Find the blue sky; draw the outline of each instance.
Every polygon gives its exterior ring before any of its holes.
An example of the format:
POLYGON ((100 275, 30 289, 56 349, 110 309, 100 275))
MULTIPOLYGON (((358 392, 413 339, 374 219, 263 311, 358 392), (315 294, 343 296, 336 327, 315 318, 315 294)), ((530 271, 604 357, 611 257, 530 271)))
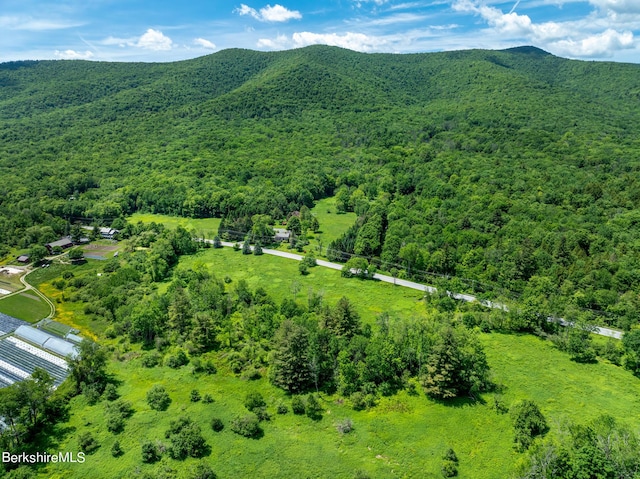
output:
POLYGON ((409 53, 478 48, 498 49, 521 45, 534 45, 559 56, 588 60, 605 60, 640 63, 640 0, 515 0, 507 2, 484 0, 329 0, 324 2, 281 0, 269 3, 259 0, 230 1, 224 0, 190 0, 181 2, 162 0, 1 0, 0 5, 0 61, 32 59, 83 59, 113 61, 170 61, 191 58, 228 48, 246 48, 260 50, 282 50, 319 43, 339 46, 365 52, 409 53))

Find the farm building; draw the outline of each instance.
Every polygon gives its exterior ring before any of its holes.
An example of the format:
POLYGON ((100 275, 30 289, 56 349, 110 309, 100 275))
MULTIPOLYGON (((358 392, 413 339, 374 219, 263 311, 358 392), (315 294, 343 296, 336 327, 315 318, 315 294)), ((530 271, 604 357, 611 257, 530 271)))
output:
POLYGON ((22 255, 17 258, 17 261, 20 263, 26 264, 29 263, 29 255, 22 255))
POLYGON ((70 237, 66 237, 54 242, 46 244, 45 246, 49 252, 49 254, 53 254, 55 248, 59 247, 60 248, 64 250, 65 249, 71 248, 74 244, 71 239, 70 237))
MULTIPOLYGON (((107 227, 97 227, 97 228, 98 232, 101 238, 106 239, 114 239, 116 235, 120 233, 120 231, 116 229, 107 227)), ((96 227, 91 226, 82 226, 82 228, 89 231, 93 231, 96 227)))

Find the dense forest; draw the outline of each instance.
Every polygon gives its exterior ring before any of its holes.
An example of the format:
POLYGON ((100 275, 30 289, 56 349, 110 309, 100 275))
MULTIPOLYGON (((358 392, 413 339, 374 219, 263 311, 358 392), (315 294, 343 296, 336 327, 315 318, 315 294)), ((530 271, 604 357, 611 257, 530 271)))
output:
MULTIPOLYGON (((408 55, 362 54, 331 47, 317 46, 292 51, 265 53, 231 49, 193 60, 168 64, 124 64, 72 61, 15 62, 0 64, 0 254, 8 255, 57 238, 77 222, 107 224, 138 211, 197 217, 221 217, 242 234, 251 230, 254 214, 280 220, 321 198, 336 194, 338 210, 356 212, 359 220, 345 236, 327 246, 327 257, 345 260, 354 253, 386 271, 420 279, 449 278, 453 288, 520 302, 523 311, 545 316, 555 314, 628 328, 637 322, 639 305, 638 234, 640 78, 637 65, 569 61, 529 47, 497 51, 471 51, 408 55)), ((528 329, 532 320, 524 318, 523 329, 528 329)))

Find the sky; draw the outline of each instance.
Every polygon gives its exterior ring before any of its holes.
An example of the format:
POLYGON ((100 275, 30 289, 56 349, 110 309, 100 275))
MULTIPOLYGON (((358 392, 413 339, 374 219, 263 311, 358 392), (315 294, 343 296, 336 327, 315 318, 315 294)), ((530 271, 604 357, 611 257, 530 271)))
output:
POLYGON ((364 52, 410 53, 458 50, 474 48, 499 49, 530 44, 562 57, 587 60, 640 63, 640 0, 513 0, 508 2, 485 0, 344 0, 306 1, 280 0, 270 3, 259 0, 230 1, 224 0, 0 0, 0 62, 33 59, 83 59, 101 61, 129 61, 162 62, 193 58, 229 48, 243 48, 266 51, 292 49, 314 44, 327 44, 364 52))

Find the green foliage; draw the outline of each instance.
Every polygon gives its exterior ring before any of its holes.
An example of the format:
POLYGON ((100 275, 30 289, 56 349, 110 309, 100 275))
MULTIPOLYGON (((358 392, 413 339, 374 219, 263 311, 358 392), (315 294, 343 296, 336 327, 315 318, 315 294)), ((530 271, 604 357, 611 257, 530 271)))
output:
POLYGON ((165 359, 165 363, 168 367, 176 369, 185 365, 189 363, 189 359, 184 350, 179 349, 174 353, 168 355, 165 359))
POLYGON ((305 414, 306 410, 305 402, 304 401, 300 396, 297 395, 292 398, 291 405, 293 413, 297 415, 301 415, 305 414))
POLYGON ((97 343, 85 339, 78 345, 78 355, 69 361, 69 366, 70 374, 78 391, 82 390, 83 385, 86 387, 93 387, 101 393, 104 387, 106 379, 106 365, 108 356, 106 350, 97 343))
POLYGON ((197 389, 193 389, 190 394, 190 401, 193 402, 197 402, 201 400, 202 398, 199 391, 197 389))
POLYGON ((548 429, 546 421, 538 407, 533 401, 527 400, 523 400, 510 407, 510 414, 514 428, 515 433, 514 440, 516 447, 520 450, 525 450, 529 448, 536 437, 545 434, 548 429))
POLYGON ((153 463, 160 459, 161 454, 156 443, 149 440, 144 440, 141 445, 141 457, 143 463, 153 463))
POLYGON ((429 396, 438 399, 447 399, 464 395, 471 395, 475 397, 478 393, 487 389, 490 385, 488 364, 482 347, 475 336, 464 328, 455 328, 445 325, 439 332, 438 338, 430 351, 423 380, 425 391, 429 396))
POLYGON ((256 438, 262 435, 263 431, 260 427, 258 418, 255 414, 251 413, 243 416, 237 416, 230 422, 230 429, 235 433, 248 438, 256 438))
POLYGON ((166 390, 163 386, 155 383, 147 393, 146 398, 148 404, 153 410, 163 411, 167 409, 171 403, 171 399, 166 390))
POLYGON ((196 465, 189 476, 189 479, 217 479, 217 476, 213 470, 207 463, 201 462, 196 465))
POLYGON ((310 418, 316 421, 322 419, 322 415, 323 409, 316 395, 315 394, 311 394, 307 396, 305 408, 306 415, 310 418))
POLYGON ((223 421, 219 418, 213 418, 211 421, 211 427, 213 431, 218 432, 222 431, 224 429, 224 425, 223 421))
POLYGON ((261 393, 259 392, 251 392, 246 395, 244 402, 244 405, 249 411, 253 412, 257 409, 266 407, 266 403, 261 393))
POLYGON ((95 439, 91 433, 87 431, 83 433, 78 436, 78 448, 83 452, 87 454, 91 454, 95 452, 100 446, 96 439, 95 439))
POLYGON ((171 422, 169 429, 165 432, 165 436, 169 441, 168 451, 170 456, 174 459, 180 460, 189 457, 199 458, 205 454, 207 449, 207 444, 201 432, 200 426, 187 417, 183 416, 171 422))
POLYGON ((119 457, 124 454, 124 452, 121 447, 120 443, 117 439, 113 444, 111 448, 111 455, 114 457, 119 457))

